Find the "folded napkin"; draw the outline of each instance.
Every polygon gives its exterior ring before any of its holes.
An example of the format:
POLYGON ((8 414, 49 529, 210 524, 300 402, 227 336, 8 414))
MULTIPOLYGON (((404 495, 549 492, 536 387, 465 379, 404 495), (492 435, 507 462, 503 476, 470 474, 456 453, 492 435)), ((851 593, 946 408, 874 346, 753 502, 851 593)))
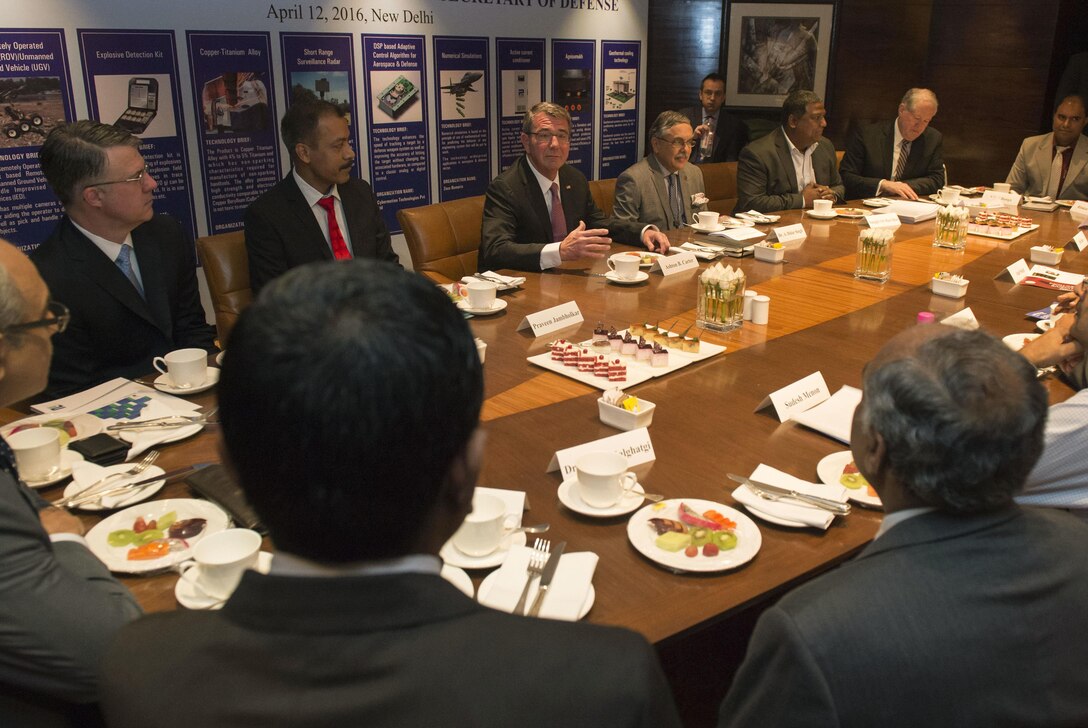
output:
POLYGON ((711 260, 723 254, 719 248, 712 251, 689 242, 686 242, 677 247, 693 253, 696 258, 704 260, 711 260))
POLYGON ((752 209, 746 212, 738 213, 734 217, 745 220, 749 220, 761 224, 766 224, 776 222, 781 218, 777 215, 770 215, 762 213, 754 209, 752 209))
POLYGON ((861 399, 861 390, 850 386, 844 386, 827 400, 807 410, 792 416, 792 420, 827 435, 849 445, 854 411, 861 399))
MULTIPOLYGON (((550 586, 540 609, 539 617, 568 621, 578 621, 587 598, 599 557, 593 552, 567 553, 562 555, 550 586)), ((527 567, 532 549, 526 546, 512 547, 501 568, 488 578, 490 589, 484 589, 482 583, 478 601, 482 604, 491 608, 511 613, 517 603, 528 578, 527 567)), ((535 580, 527 595, 526 606, 531 606, 536 594, 539 580, 535 580)))
MULTIPOLYGON (((85 461, 73 462, 72 473, 72 484, 67 487, 64 493, 65 497, 75 497, 80 493, 97 484, 108 475, 107 469, 99 465, 85 461)), ((141 500, 141 496, 153 483, 145 487, 140 487, 135 490, 101 498, 100 502, 103 509, 110 510, 121 507, 131 502, 141 500)), ((149 470, 136 475, 114 478, 109 487, 116 487, 152 477, 161 469, 149 470)))
MULTIPOLYGON (((758 516, 767 515, 821 529, 826 531, 836 515, 828 511, 787 498, 777 501, 769 500, 761 497, 744 484, 733 490, 733 497, 752 511, 758 516)), ((843 502, 847 501, 847 492, 844 487, 823 485, 805 481, 766 465, 761 464, 751 474, 750 479, 793 490, 802 493, 843 502)))
MULTIPOLYGON (((180 427, 146 430, 122 430, 111 434, 132 445, 126 457, 127 461, 137 457, 158 444, 180 440, 196 434, 204 427, 201 423, 180 427)), ((152 398, 139 412, 139 416, 131 419, 110 419, 108 424, 121 423, 140 422, 179 414, 179 411, 156 399, 152 398)))
POLYGON ((939 323, 967 330, 975 330, 979 328, 979 324, 970 307, 968 307, 944 319, 939 323))
MULTIPOLYGON (((509 276, 497 273, 493 271, 484 271, 480 275, 491 279, 497 283, 501 282, 501 287, 508 288, 512 288, 520 286, 526 282, 526 278, 522 276, 509 276)), ((479 279, 472 276, 464 276, 460 281, 466 284, 473 281, 478 281, 479 279)))

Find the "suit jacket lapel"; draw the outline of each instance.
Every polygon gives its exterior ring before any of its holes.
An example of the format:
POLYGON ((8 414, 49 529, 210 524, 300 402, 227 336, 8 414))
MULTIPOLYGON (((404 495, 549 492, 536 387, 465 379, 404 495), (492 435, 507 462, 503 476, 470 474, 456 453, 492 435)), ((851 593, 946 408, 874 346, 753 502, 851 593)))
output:
POLYGON ((373 251, 367 251, 367 237, 364 232, 364 223, 362 213, 363 205, 355 203, 355 190, 350 187, 350 182, 343 185, 337 185, 343 207, 345 219, 351 242, 353 258, 368 255, 373 255, 373 251))
POLYGON ((1070 187, 1077 179, 1088 163, 1088 140, 1082 134, 1078 139, 1072 155, 1065 179, 1065 184, 1062 192, 1070 187))
MULTIPOLYGON (((552 234, 551 220, 545 200, 527 158, 523 156, 520 161, 521 165, 520 170, 521 181, 524 187, 524 194, 536 216, 541 230, 541 239, 551 242, 552 234)), ((563 176, 561 168, 558 180, 560 187, 560 195, 563 202, 565 217, 569 223, 566 205, 568 196, 564 194, 563 176)))
POLYGON ((172 339, 171 307, 169 297, 170 286, 165 277, 166 272, 163 268, 161 250, 157 241, 148 239, 138 227, 133 233, 133 244, 139 266, 144 289, 147 309, 159 328, 168 339, 172 339))
POLYGON ((798 182, 791 155, 790 144, 781 128, 775 130, 776 138, 776 145, 778 152, 780 162, 784 168, 786 177, 790 185, 788 192, 792 193, 796 193, 798 189, 798 182))
MULTIPOLYGON (((584 213, 584 207, 577 203, 585 201, 575 199, 569 171, 570 167, 565 165, 559 169, 558 180, 561 199, 567 231, 571 231, 577 227, 584 213)), ((549 217, 548 231, 551 230, 549 217)), ((585 193, 588 194, 588 188, 585 193)))
MULTIPOLYGON (((895 121, 893 120, 890 125, 883 126, 883 132, 884 136, 881 142, 881 152, 882 156, 880 169, 882 173, 887 175, 887 179, 891 179, 891 177, 894 172, 893 165, 895 140, 894 127, 895 121)), ((912 146, 912 157, 913 155, 913 144, 912 146)))
MULTIPOLYGON (((305 233, 297 243, 311 246, 312 252, 327 260, 333 260, 332 251, 311 209, 294 178, 294 173, 289 173, 285 180, 284 191, 289 203, 286 207, 296 216, 299 223, 305 228, 305 233)), ((344 203, 345 213, 345 220, 349 222, 349 236, 351 226, 348 217, 348 205, 344 203)), ((352 235, 352 246, 356 244, 352 235)))
POLYGON ((651 170, 650 178, 666 220, 669 229, 675 229, 678 225, 677 221, 673 219, 673 213, 669 198, 667 184, 664 178, 664 171, 655 157, 651 154, 648 158, 648 163, 651 170))
MULTIPOLYGON (((1044 143, 1039 146, 1034 155, 1034 167, 1037 169, 1040 176, 1038 181, 1040 190, 1045 190, 1048 184, 1052 162, 1053 140, 1053 133, 1047 135, 1044 143)), ((1068 175, 1067 180, 1072 179, 1068 175)))

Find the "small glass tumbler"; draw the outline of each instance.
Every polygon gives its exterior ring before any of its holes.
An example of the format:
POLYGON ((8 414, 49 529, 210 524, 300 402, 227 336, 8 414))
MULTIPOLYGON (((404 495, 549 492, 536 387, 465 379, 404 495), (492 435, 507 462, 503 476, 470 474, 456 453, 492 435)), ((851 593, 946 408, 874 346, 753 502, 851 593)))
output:
POLYGON ((890 229, 864 229, 859 232, 856 264, 854 274, 855 278, 884 282, 890 277, 894 234, 890 229))
POLYGON ((968 216, 966 208, 949 206, 938 210, 935 221, 935 229, 933 243, 934 247, 962 250, 966 247, 966 240, 968 229, 968 216))
POLYGON ((746 279, 738 269, 738 276, 729 281, 713 280, 705 281, 701 279, 697 280, 697 299, 696 308, 697 326, 716 331, 729 331, 741 326, 743 318, 743 304, 746 279))

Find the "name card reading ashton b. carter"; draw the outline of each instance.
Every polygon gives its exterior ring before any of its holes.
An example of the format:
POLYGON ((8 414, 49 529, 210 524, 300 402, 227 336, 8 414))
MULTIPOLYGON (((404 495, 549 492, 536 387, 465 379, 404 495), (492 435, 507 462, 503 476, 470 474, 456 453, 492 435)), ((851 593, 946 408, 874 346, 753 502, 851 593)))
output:
POLYGON ((795 414, 808 409, 823 402, 828 399, 830 395, 826 384, 821 372, 818 371, 770 394, 757 406, 756 411, 764 408, 769 404, 773 404, 776 413, 781 423, 791 419, 795 414))
POLYGON ((571 301, 526 316, 517 327, 519 331, 530 327, 535 338, 564 328, 582 323, 584 320, 576 301, 571 301))
POLYGON ((693 253, 687 252, 678 252, 673 254, 655 259, 654 266, 659 268, 663 276, 669 276, 687 270, 695 269, 699 267, 699 261, 693 253))
POLYGON ((644 427, 558 451, 553 456, 546 471, 547 473, 559 469, 564 480, 575 477, 577 460, 583 455, 592 452, 615 452, 627 458, 629 467, 653 461, 656 457, 648 430, 644 427))

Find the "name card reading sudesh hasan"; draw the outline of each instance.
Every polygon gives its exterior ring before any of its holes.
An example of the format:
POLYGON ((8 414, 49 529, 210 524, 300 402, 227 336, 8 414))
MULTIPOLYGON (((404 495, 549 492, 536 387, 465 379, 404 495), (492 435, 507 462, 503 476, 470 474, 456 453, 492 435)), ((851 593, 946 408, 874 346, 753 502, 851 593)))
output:
POLYGON ((571 301, 526 316, 517 327, 519 331, 530 327, 535 338, 564 328, 582 323, 584 319, 576 302, 571 301))

